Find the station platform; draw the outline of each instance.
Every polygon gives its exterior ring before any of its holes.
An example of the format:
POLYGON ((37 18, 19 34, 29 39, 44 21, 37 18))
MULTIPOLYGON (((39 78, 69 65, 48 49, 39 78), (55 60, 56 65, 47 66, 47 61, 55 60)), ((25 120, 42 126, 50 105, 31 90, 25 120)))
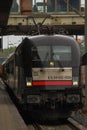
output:
POLYGON ((0 80, 0 130, 28 130, 28 129, 24 121, 19 113, 17 109, 13 103, 5 89, 5 85, 1 79, 0 80))

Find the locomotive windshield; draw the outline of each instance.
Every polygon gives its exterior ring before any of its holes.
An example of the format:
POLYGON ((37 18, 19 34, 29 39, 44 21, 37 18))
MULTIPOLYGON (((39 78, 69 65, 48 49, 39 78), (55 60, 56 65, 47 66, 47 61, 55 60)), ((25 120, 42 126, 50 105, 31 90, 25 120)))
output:
POLYGON ((43 62, 48 61, 71 61, 71 47, 69 46, 47 46, 43 45, 45 46, 36 46, 32 48, 32 61, 39 61, 43 62))

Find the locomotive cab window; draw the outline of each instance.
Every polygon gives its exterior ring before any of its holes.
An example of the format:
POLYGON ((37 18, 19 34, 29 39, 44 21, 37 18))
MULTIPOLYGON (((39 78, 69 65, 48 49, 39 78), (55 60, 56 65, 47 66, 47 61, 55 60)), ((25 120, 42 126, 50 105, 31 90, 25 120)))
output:
POLYGON ((71 47, 69 46, 53 46, 53 58, 56 60, 61 60, 62 61, 66 60, 67 61, 71 61, 71 47))
POLYGON ((38 45, 38 47, 37 45, 35 49, 33 46, 32 51, 32 60, 33 64, 35 62, 40 62, 45 65, 49 65, 49 61, 50 63, 52 61, 56 63, 54 64, 59 66, 58 63, 58 61, 61 61, 64 65, 65 63, 70 64, 72 59, 71 48, 70 46, 63 46, 59 45, 59 46, 54 45, 56 46, 52 46, 46 45, 48 46, 44 45, 42 46, 38 45))
POLYGON ((41 59, 42 63, 44 61, 49 61, 50 59, 50 46, 37 46, 35 50, 35 48, 32 48, 32 60, 35 61, 40 61, 41 59))

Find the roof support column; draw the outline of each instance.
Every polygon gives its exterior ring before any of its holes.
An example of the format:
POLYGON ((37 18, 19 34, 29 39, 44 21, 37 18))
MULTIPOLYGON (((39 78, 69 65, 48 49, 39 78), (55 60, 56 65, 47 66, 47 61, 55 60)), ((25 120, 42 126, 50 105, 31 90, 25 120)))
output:
MULTIPOLYGON (((87 0, 85 0, 85 51, 87 54, 87 0)), ((87 104, 87 66, 86 64, 85 75, 85 87, 86 99, 86 106, 87 104)), ((87 59, 86 58, 86 60, 87 60, 87 59)))

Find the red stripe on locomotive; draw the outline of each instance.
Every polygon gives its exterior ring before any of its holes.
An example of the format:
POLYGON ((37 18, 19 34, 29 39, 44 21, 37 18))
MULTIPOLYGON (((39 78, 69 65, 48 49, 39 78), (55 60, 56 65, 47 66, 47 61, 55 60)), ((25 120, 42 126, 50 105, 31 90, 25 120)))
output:
POLYGON ((67 86, 65 85, 71 86, 72 85, 72 81, 68 80, 70 81, 33 81, 33 85, 35 86, 39 86, 50 85, 51 86, 56 85, 67 86))

